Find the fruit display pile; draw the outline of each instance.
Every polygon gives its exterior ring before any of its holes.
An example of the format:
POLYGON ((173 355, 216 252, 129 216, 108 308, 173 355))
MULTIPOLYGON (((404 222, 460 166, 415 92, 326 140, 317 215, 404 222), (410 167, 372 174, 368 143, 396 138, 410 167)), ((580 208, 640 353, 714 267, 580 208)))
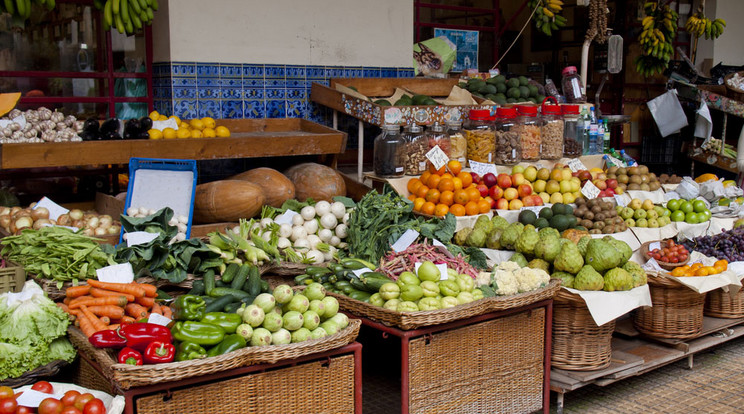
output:
POLYGON ((477 174, 463 171, 459 161, 451 160, 446 167, 437 170, 432 167, 417 178, 410 178, 407 184, 407 188, 410 194, 408 198, 413 202, 413 210, 420 213, 442 217, 451 212, 455 216, 475 215, 489 212, 494 206, 493 200, 489 195, 489 188, 477 174))
POLYGON ((465 82, 461 82, 458 86, 469 91, 474 96, 484 99, 490 100, 498 105, 502 105, 521 102, 530 102, 534 104, 540 104, 545 99, 544 88, 536 82, 524 76, 521 76, 507 79, 504 75, 499 75, 485 80, 478 78, 472 78, 465 82))
POLYGON ((630 203, 625 207, 619 206, 615 207, 618 215, 624 220, 627 227, 656 228, 665 226, 671 223, 671 210, 654 204, 651 200, 632 199, 630 203))
POLYGON ((744 260, 744 226, 740 226, 711 236, 702 236, 696 237, 692 240, 687 240, 683 241, 683 245, 690 251, 694 250, 706 255, 731 262, 744 260))
POLYGON ((588 230, 592 234, 610 234, 625 231, 628 226, 615 207, 609 202, 598 199, 592 199, 587 201, 583 199, 577 200, 577 207, 572 213, 579 219, 578 224, 588 230))
POLYGON ((217 126, 215 121, 212 117, 197 118, 189 120, 182 120, 173 114, 169 117, 159 114, 156 110, 149 114, 150 121, 166 121, 170 119, 176 122, 177 128, 167 127, 161 130, 155 129, 146 130, 150 139, 202 138, 227 137, 231 136, 228 128, 224 126, 217 126))
POLYGON ((655 174, 650 172, 647 166, 642 165, 624 168, 613 166, 608 169, 606 174, 607 180, 617 180, 618 186, 624 190, 654 191, 659 189, 661 184, 655 174))
POLYGON ((684 263, 689 257, 689 251, 685 248, 683 244, 677 244, 673 239, 668 239, 661 242, 661 248, 655 248, 648 252, 649 256, 658 261, 669 263, 684 263))

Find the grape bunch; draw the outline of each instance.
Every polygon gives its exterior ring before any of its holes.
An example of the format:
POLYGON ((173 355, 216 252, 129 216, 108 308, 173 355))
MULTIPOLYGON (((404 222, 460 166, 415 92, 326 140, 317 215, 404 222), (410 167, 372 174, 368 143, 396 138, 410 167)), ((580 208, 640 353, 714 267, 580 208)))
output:
POLYGON ((739 227, 711 236, 701 236, 697 237, 693 240, 687 240, 682 242, 689 251, 696 250, 708 256, 714 257, 732 262, 739 261, 744 261, 744 227, 739 227))

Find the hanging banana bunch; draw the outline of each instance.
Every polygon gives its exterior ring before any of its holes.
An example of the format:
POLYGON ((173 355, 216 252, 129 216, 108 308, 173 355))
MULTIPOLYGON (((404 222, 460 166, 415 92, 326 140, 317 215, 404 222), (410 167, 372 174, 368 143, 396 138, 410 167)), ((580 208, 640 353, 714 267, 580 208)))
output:
POLYGON ((48 10, 54 9, 55 5, 55 0, 2 0, 0 3, 0 13, 8 13, 15 17, 25 21, 30 17, 31 13, 32 3, 44 7, 48 10))
POLYGON ((563 1, 559 0, 531 0, 527 3, 529 8, 534 10, 533 18, 536 24, 536 28, 546 35, 551 36, 553 32, 558 30, 566 25, 566 18, 559 14, 563 8, 563 1))
POLYGON ((707 39, 716 39, 722 34, 726 25, 726 20, 718 18, 711 20, 705 17, 703 9, 704 9, 703 5, 701 4, 696 12, 689 17, 685 25, 685 28, 689 33, 697 38, 703 36, 707 39))
POLYGON ((667 5, 659 6, 658 2, 654 1, 644 3, 644 10, 646 15, 642 21, 642 32, 639 38, 642 51, 642 55, 635 59, 636 70, 645 77, 651 76, 657 73, 662 73, 667 67, 670 60, 674 54, 672 43, 676 36, 677 30, 677 26, 678 14, 667 5))
POLYGON ((117 29, 121 34, 132 35, 144 28, 145 25, 151 25, 154 13, 159 7, 158 0, 94 0, 95 7, 103 11, 103 17, 104 30, 108 31, 113 27, 117 29))

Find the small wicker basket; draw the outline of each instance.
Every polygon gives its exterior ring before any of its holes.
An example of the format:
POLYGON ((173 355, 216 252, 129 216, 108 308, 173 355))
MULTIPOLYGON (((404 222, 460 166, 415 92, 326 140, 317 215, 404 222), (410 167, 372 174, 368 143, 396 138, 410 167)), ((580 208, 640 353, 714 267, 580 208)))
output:
POLYGON ((706 295, 698 293, 670 277, 647 274, 652 302, 652 307, 645 307, 636 310, 633 315, 633 325, 640 332, 651 337, 681 340, 695 338, 702 332, 703 320, 703 312, 706 295))
MULTIPOLYGON (((683 266, 689 262, 689 256, 685 261, 677 263, 666 262, 658 260, 657 261, 660 267, 666 270, 670 271, 677 267, 683 266)), ((648 261, 651 257, 649 253, 649 248, 650 244, 656 241, 649 241, 642 244, 640 248, 640 251, 645 261, 648 261)), ((658 242, 662 242, 665 240, 659 240, 658 242)))
POLYGON ((736 74, 738 73, 740 77, 744 75, 744 70, 739 72, 734 72, 730 73, 724 77, 724 85, 726 86, 727 96, 732 99, 739 101, 744 101, 744 90, 729 85, 728 80, 732 78, 736 74))
POLYGON ((735 319, 744 318, 744 289, 739 290, 736 294, 725 292, 720 288, 707 293, 704 309, 704 315, 713 317, 735 319))

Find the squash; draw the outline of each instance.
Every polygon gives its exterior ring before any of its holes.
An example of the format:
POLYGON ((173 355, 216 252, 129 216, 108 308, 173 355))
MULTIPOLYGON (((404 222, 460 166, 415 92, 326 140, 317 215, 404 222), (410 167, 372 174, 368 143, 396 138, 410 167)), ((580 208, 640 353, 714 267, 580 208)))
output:
POLYGON ((265 201, 263 190, 255 184, 240 180, 223 180, 197 185, 195 192, 194 209, 193 216, 196 223, 235 222, 242 218, 251 218, 260 213, 265 201))
POLYGON ((344 180, 337 171, 329 167, 315 163, 304 163, 292 167, 284 173, 295 186, 295 197, 300 201, 304 201, 310 197, 315 201, 325 200, 332 201, 333 196, 346 196, 346 188, 344 180))
POLYGON ((228 178, 234 180, 241 180, 253 183, 262 188, 265 198, 265 204, 274 207, 281 207, 284 202, 295 197, 295 185, 284 175, 275 169, 262 167, 250 170, 228 178))
POLYGON ((21 96, 21 92, 16 92, 14 93, 4 93, 0 94, 0 116, 4 115, 11 111, 16 105, 21 96))

